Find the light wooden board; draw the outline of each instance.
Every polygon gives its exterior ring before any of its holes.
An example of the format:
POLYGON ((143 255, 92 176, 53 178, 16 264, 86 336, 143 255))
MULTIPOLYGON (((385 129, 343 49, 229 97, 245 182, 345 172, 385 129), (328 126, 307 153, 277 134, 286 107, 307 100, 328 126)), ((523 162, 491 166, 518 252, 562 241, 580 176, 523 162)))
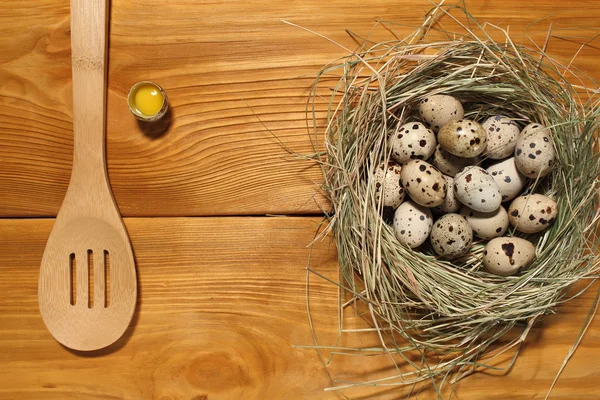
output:
MULTIPOLYGON (((205 2, 196 1, 112 0, 110 34, 108 120, 107 146, 109 173, 116 199, 124 216, 166 216, 318 213, 322 199, 313 200, 321 173, 314 165, 290 158, 274 135, 295 153, 311 153, 305 110, 310 87, 318 70, 327 63, 347 54, 343 49, 315 35, 280 22, 286 20, 311 29, 353 50, 357 45, 344 30, 367 36, 380 17, 398 24, 392 27, 401 35, 412 31, 432 4, 425 0, 377 0, 368 2, 343 0, 274 1, 249 2, 233 1, 205 2), (139 80, 155 80, 166 89, 172 109, 172 122, 163 135, 157 136, 161 126, 141 127, 127 110, 126 95, 131 85, 139 80)), ((55 216, 66 191, 71 167, 72 134, 69 8, 67 0, 8 0, 0 2, 0 216, 55 216)), ((528 33, 541 47, 550 22, 556 35, 569 37, 568 41, 551 38, 548 52, 568 59, 578 50, 578 42, 593 38, 600 16, 600 1, 536 1, 534 5, 520 0, 494 1, 466 1, 470 11, 480 20, 507 26, 519 42, 526 26, 539 18, 550 17, 531 27, 528 33)), ((597 65, 598 49, 582 50, 575 64, 600 79, 597 65)), ((327 98, 317 99, 318 125, 323 127, 327 98)), ((373 39, 392 39, 391 34, 381 26, 374 31, 373 39)))
MULTIPOLYGON (((122 340, 108 350, 87 354, 70 351, 58 344, 45 329, 37 308, 37 276, 44 245, 53 223, 52 219, 0 220, 0 399, 136 399, 216 400, 221 399, 342 399, 339 394, 323 391, 330 383, 315 351, 294 346, 312 344, 306 309, 305 279, 308 251, 305 246, 311 242, 320 219, 301 217, 225 218, 136 218, 126 220, 137 260, 139 279, 138 307, 132 325, 122 340)), ((473 376, 457 385, 456 399, 542 399, 563 359, 578 333, 595 293, 596 285, 589 293, 560 308, 560 315, 549 317, 533 331, 511 373, 503 377, 483 374, 473 376)), ((555 389, 552 399, 597 399, 600 374, 600 320, 596 319, 555 389)), ((311 308, 318 338, 322 345, 334 345, 337 331, 336 302, 337 290, 330 284, 312 275, 309 287, 311 308)), ((390 373, 389 360, 358 357, 334 357, 329 370, 335 378, 357 381, 390 373)), ((335 250, 327 241, 318 243, 314 250, 312 267, 330 278, 336 278, 335 250)), ((369 388, 343 391, 352 399, 365 399, 368 393, 376 393, 376 399, 400 399, 406 391, 369 388)), ((377 344, 377 336, 344 334, 339 344, 366 347, 377 344)), ((432 391, 425 391, 418 399, 432 399, 432 391)), ((363 326, 349 321, 347 328, 363 326)))

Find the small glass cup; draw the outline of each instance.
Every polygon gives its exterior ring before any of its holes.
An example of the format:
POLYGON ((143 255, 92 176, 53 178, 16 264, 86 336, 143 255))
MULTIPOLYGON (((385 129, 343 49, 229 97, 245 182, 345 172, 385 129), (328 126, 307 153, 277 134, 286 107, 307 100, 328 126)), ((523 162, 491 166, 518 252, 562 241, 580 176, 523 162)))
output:
POLYGON ((129 92, 127 100, 128 102, 128 107, 130 111, 134 116, 140 120, 147 122, 157 121, 165 115, 167 111, 168 107, 168 103, 167 96, 163 89, 157 84, 153 82, 149 81, 142 81, 134 84, 131 88, 129 92), (139 89, 145 86, 150 86, 158 91, 162 94, 163 99, 161 107, 156 113, 152 114, 146 114, 139 110, 138 106, 136 103, 136 95, 139 89))

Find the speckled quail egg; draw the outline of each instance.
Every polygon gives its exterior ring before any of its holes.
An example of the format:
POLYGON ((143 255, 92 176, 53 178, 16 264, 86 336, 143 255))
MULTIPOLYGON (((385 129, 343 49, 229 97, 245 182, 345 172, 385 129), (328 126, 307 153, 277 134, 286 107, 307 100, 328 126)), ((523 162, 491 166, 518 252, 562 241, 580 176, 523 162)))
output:
POLYGON ((520 130, 519 126, 511 119, 503 116, 493 116, 488 118, 483 122, 482 126, 486 133, 487 137, 487 144, 485 154, 488 158, 495 159, 503 159, 513 154, 516 143, 520 130))
POLYGON ((401 177, 401 183, 412 199, 416 203, 426 207, 436 207, 443 203, 446 196, 447 189, 446 182, 442 173, 430 164, 421 160, 411 160, 402 166, 401 177))
POLYGON ((475 121, 463 119, 451 122, 443 126, 440 130, 437 137, 439 143, 443 149, 456 156, 465 158, 474 157, 482 153, 486 149, 487 137, 486 133, 481 125, 475 121))
POLYGON ((473 233, 471 227, 463 216, 454 213, 450 213, 442 216, 435 222, 431 231, 430 241, 435 252, 443 257, 452 259, 460 256, 464 254, 470 249, 473 238, 473 233))
POLYGON ((509 201, 515 198, 521 193, 527 182, 527 178, 521 174, 516 165, 515 161, 515 157, 512 157, 489 167, 485 170, 490 174, 499 186, 502 197, 502 201, 509 201))
POLYGON ((497 210, 490 212, 482 212, 476 211, 465 206, 460 209, 460 213, 467 221, 471 227, 475 235, 483 239, 489 240, 503 235, 506 231, 509 224, 508 215, 506 211, 503 207, 499 207, 497 210))
POLYGON ((393 225, 396 236, 399 242, 411 248, 418 247, 426 241, 431 231, 433 223, 432 215, 430 210, 411 201, 404 201, 396 210, 393 221, 393 225))
POLYGON ((419 114, 425 125, 437 132, 442 127, 450 122, 450 121, 462 119, 464 116, 464 112, 462 104, 456 99, 454 97, 447 95, 431 95, 421 100, 418 107, 419 114))
POLYGON ((510 237, 499 237, 493 239, 488 242, 484 250, 483 260, 483 264, 487 271, 496 275, 507 276, 517 273, 520 269, 528 267, 532 263, 535 258, 535 248, 532 243, 522 238, 510 237))
POLYGON ((438 144, 434 153, 433 158, 433 165, 437 168, 444 174, 453 177, 461 170, 465 167, 471 165, 476 165, 479 163, 479 159, 477 157, 469 158, 458 157, 450 153, 445 150, 438 144))
POLYGON ((508 211, 510 224, 523 233, 534 233, 542 231, 550 226, 556 218, 558 213, 558 206, 556 202, 548 197, 541 194, 533 194, 517 197, 511 204, 508 211))
POLYGON ((443 174, 443 176, 446 182, 447 192, 446 190, 446 195, 442 204, 436 207, 432 208, 433 212, 438 214, 447 213, 455 213, 459 210, 462 205, 455 197, 455 193, 453 189, 454 182, 454 178, 443 174))
POLYGON ((500 207, 501 201, 501 194, 498 185, 492 177, 483 168, 476 166, 467 166, 455 176, 454 188, 456 198, 463 204, 474 210, 484 212, 490 212, 494 211, 500 207))
POLYGON ((515 150, 516 165, 523 175, 530 178, 542 177, 550 173, 556 160, 556 156, 551 137, 551 132, 541 124, 533 123, 525 127, 517 139, 515 150))
POLYGON ((421 122, 410 122, 399 127, 394 134, 389 137, 389 143, 392 153, 392 158, 399 163, 404 163, 412 159, 420 159, 424 160, 430 157, 434 153, 437 142, 435 135, 432 130, 427 128, 421 122))
POLYGON ((405 195, 405 191, 401 184, 401 166, 392 160, 381 164, 377 167, 373 176, 375 181, 375 191, 378 203, 382 192, 383 194, 383 207, 390 207, 395 209, 403 202, 405 195))

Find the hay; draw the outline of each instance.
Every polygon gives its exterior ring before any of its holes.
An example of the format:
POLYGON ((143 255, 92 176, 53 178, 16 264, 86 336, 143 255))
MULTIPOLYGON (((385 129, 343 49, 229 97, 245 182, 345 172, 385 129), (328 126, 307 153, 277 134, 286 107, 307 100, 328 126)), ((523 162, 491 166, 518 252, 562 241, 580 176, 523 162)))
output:
MULTIPOLYGON (((482 26, 461 6, 436 6, 426 17, 424 24, 407 38, 378 43, 365 40, 359 49, 347 57, 323 69, 315 84, 315 97, 323 79, 337 73, 340 79, 333 88, 324 138, 325 151, 317 157, 324 178, 323 187, 333 206, 326 218, 336 243, 342 278, 339 284, 353 299, 361 303, 381 339, 380 353, 397 356, 413 367, 411 371, 399 370, 392 376, 374 381, 334 385, 333 390, 359 385, 411 385, 430 380, 443 382, 453 375, 453 382, 475 371, 492 367, 494 360, 509 350, 516 350, 513 362, 532 325, 570 299, 568 289, 583 278, 593 283, 600 268, 597 234, 600 166, 595 135, 600 121, 600 102, 597 97, 597 85, 567 63, 551 58, 541 47, 528 48, 512 41, 507 31, 491 25, 482 26), (427 246, 416 251, 400 245, 391 226, 385 223, 372 178, 376 167, 391 156, 386 137, 399 125, 418 117, 416 107, 420 100, 432 94, 451 94, 464 104, 466 118, 482 121, 489 116, 501 114, 515 119, 522 127, 530 121, 544 124, 551 129, 558 162, 549 177, 530 182, 525 191, 547 194, 558 202, 559 214, 551 228, 538 234, 526 235, 510 230, 509 235, 526 237, 536 245, 536 259, 531 267, 515 276, 501 277, 485 272, 481 261, 484 242, 475 242, 468 255, 451 262, 441 259, 427 246), (436 23, 442 17, 458 24, 460 32, 443 31, 436 23), (523 332, 502 346, 493 344, 515 327, 523 332), (420 361, 414 361, 410 354, 418 354, 420 361)), ((323 132, 317 128, 315 115, 315 150, 323 132)))

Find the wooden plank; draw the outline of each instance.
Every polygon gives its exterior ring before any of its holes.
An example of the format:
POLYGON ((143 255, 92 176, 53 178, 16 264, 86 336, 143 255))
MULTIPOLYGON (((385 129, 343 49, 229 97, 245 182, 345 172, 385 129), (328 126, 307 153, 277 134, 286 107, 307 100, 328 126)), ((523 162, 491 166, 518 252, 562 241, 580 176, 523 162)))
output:
MULTIPOLYGON (((220 218, 216 219, 163 219, 127 220, 127 227, 135 238, 133 242, 138 264, 140 297, 133 327, 110 352, 101 351, 88 355, 67 350, 56 343, 45 329, 37 310, 36 282, 45 240, 52 224, 52 220, 2 220, 0 268, 0 398, 151 399, 232 398, 290 398, 323 397, 319 386, 310 382, 314 379, 325 384, 325 376, 319 373, 314 355, 311 351, 296 351, 290 345, 309 341, 309 334, 303 297, 303 270, 307 254, 304 246, 311 238, 318 220, 220 218)), ((329 253, 326 262, 333 268, 334 254, 329 253)))
MULTIPOLYGON (((133 323, 124 338, 110 349, 89 354, 70 351, 57 344, 45 329, 37 308, 37 277, 43 249, 53 223, 51 219, 0 219, 0 399, 196 399, 340 399, 336 393, 322 391, 331 384, 314 350, 295 347, 312 344, 306 309, 305 269, 308 253, 306 246, 312 239, 321 219, 302 217, 221 217, 217 218, 143 218, 125 219, 137 260, 140 295, 133 323)), ((577 336, 597 286, 592 291, 560 308, 559 315, 549 317, 532 332, 514 368, 508 375, 478 374, 458 384, 455 399, 542 399, 571 344, 577 336)), ((555 390, 552 399, 594 399, 598 397, 597 383, 600 376, 600 320, 595 319, 555 390)), ((311 313, 320 345, 335 345, 337 336, 337 292, 334 286, 312 275, 309 290, 311 313)), ((335 356, 329 368, 333 377, 340 380, 360 381, 394 372, 386 358, 335 356)), ((336 278, 335 248, 326 241, 318 243, 314 250, 312 267, 329 278, 336 278)), ((346 390, 345 394, 354 399, 366 399, 369 392, 379 399, 402 399, 407 390, 383 387, 346 390)), ((339 342, 341 346, 377 346, 377 336, 372 333, 344 334, 339 342)), ((360 319, 348 318, 346 328, 365 326, 360 319)), ((433 399, 433 391, 427 390, 419 394, 419 399, 433 399)))
MULTIPOLYGON (((124 216, 167 216, 319 213, 322 198, 313 199, 321 172, 313 165, 289 156, 274 135, 291 150, 302 154, 311 152, 305 110, 310 87, 319 68, 346 53, 342 49, 317 36, 280 22, 285 19, 316 31, 352 49, 357 45, 345 32, 345 28, 367 36, 378 17, 401 24, 393 26, 401 35, 410 32, 432 5, 427 0, 375 0, 365 6, 363 2, 346 0, 286 2, 277 1, 247 2, 137 1, 113 0, 110 31, 108 121, 107 145, 109 173, 117 201, 124 216), (125 98, 130 85, 142 79, 155 80, 167 89, 173 117, 168 127, 139 125, 127 110, 125 98)), ((55 216, 68 185, 72 149, 71 86, 68 2, 61 0, 5 0, 0 5, 0 216, 55 216)), ((468 1, 469 10, 481 20, 510 26, 514 37, 519 39, 525 27, 533 21, 550 16, 527 31, 540 46, 552 21, 555 34, 569 40, 550 39, 550 53, 569 59, 581 42, 593 37, 600 13, 600 3, 594 1, 566 2, 556 0, 531 3, 514 0, 500 2, 468 1)), ((596 67, 598 48, 581 51, 575 64, 599 79, 600 73, 596 67)), ((322 129, 327 98, 317 99, 318 123, 322 129)), ((391 39, 390 33, 380 25, 374 33, 373 40, 391 39)))

